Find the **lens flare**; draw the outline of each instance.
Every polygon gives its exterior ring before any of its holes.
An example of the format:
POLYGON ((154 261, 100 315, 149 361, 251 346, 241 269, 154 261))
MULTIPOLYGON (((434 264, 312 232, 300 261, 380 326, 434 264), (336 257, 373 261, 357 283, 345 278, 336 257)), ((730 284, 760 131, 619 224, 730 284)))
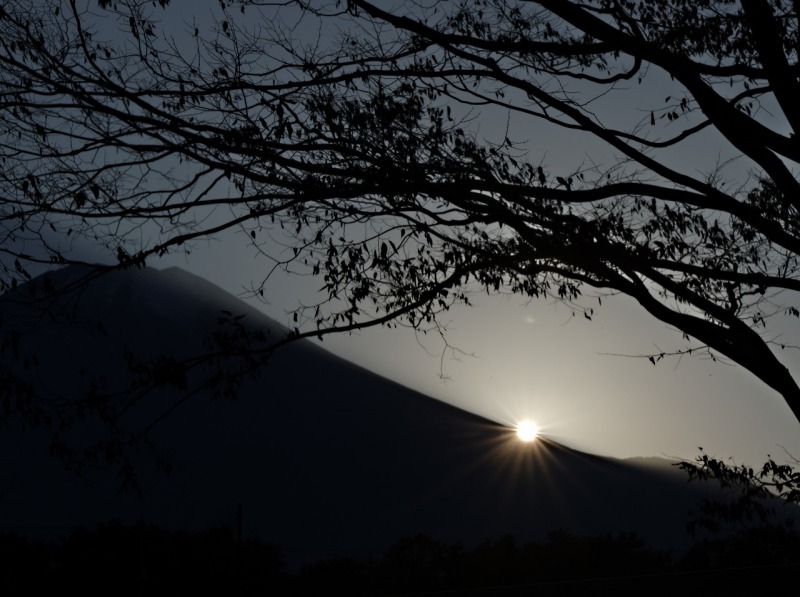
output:
POLYGON ((530 442, 536 439, 540 428, 532 421, 528 420, 525 420, 518 423, 516 430, 518 438, 522 441, 526 442, 530 442))

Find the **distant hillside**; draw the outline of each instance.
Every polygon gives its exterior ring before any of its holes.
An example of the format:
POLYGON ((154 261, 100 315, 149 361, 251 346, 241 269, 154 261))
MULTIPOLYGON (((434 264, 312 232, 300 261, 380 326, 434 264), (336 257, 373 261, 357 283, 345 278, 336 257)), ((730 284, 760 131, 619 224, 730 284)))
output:
MULTIPOLYGON (((150 454, 135 452, 133 459, 141 476, 141 496, 119 493, 119 477, 101 465, 89 467, 79 479, 68 474, 48 453, 48 435, 42 430, 22 430, 13 420, 0 439, 0 528, 54 534, 84 522, 145 520, 175 528, 202 528, 219 523, 233 524, 238 504, 242 505, 245 533, 282 546, 290 560, 301 561, 327 556, 377 554, 402 536, 423 532, 447 541, 473 541, 514 533, 520 540, 539 539, 551 530, 564 529, 581 536, 627 531, 638 533, 655 547, 681 548, 687 544, 686 515, 707 488, 688 483, 680 472, 585 454, 543 438, 530 445, 517 441, 509 429, 410 390, 341 359, 304 340, 278 350, 258 376, 245 382, 238 401, 212 400, 206 392, 190 396, 152 430, 154 445, 174 468, 168 477, 156 470, 150 454)), ((20 358, 37 356, 26 370, 10 349, 3 352, 3 365, 25 377, 49 395, 72 400, 87 395, 87 381, 102 375, 109 391, 122 390, 129 382, 125 351, 149 355, 188 356, 203 351, 224 309, 248 327, 282 333, 272 320, 206 281, 175 268, 115 272, 96 278, 84 291, 53 303, 41 302, 41 291, 32 303, 26 288, 0 298, 1 335, 7 339, 17 332, 20 358), (57 314, 76 315, 80 326, 57 314)), ((159 390, 126 413, 122 423, 135 430, 167 411, 184 395, 176 388, 159 390)), ((68 438, 88 443, 108 431, 92 420, 79 423, 68 438)), ((50 285, 60 288, 86 272, 67 268, 49 275, 50 285)))

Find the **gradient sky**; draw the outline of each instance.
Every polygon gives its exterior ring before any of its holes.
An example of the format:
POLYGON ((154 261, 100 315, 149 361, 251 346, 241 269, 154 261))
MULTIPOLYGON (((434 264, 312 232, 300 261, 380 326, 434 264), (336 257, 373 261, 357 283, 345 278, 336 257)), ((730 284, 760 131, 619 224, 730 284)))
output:
MULTIPOLYGON (((578 449, 616 457, 643 456, 695 457, 700 445, 712 454, 753 465, 761 463, 769 454, 782 459, 785 450, 800 458, 800 425, 776 393, 738 366, 696 358, 667 359, 654 366, 644 358, 623 357, 684 348, 681 334, 648 317, 633 301, 619 297, 604 300, 601 308, 593 297, 584 303, 595 308, 595 319, 588 321, 567 306, 544 300, 529 302, 523 297, 477 297, 475 307, 454 309, 449 315, 447 340, 464 355, 447 351, 441 339, 434 336, 415 337, 411 331, 378 329, 324 340, 324 346, 353 361, 411 387, 474 412, 511 425, 521 418, 532 417, 550 437, 578 449)), ((584 136, 517 119, 507 122, 504 115, 488 112, 479 116, 474 125, 482 136, 504 135, 510 128, 517 140, 527 140, 531 161, 567 171, 583 163, 611 164, 617 158, 584 136)), ((212 281, 235 294, 241 294, 253 280, 260 280, 266 265, 248 245, 246 234, 230 234, 194 247, 190 256, 177 255, 149 264, 159 268, 177 264, 212 281)), ((647 77, 658 85, 624 88, 595 104, 599 113, 608 114, 614 125, 631 128, 649 116, 652 107, 680 90, 654 70, 647 77)), ((691 174, 710 172, 736 155, 712 130, 660 156, 691 174)), ((307 280, 275 279, 266 294, 267 304, 255 303, 276 320, 287 323, 287 312, 312 289, 307 280)), ((162 17, 164 26, 179 35, 193 18, 177 0, 162 17)), ((769 333, 788 343, 800 344, 798 321, 786 318, 773 322, 769 333)), ((217 2, 206 0, 192 4, 201 23, 217 10, 217 2)), ((722 173, 733 178, 748 175, 748 164, 735 161, 722 173)), ((781 354, 792 371, 800 371, 800 354, 788 350, 781 354)), ((302 25, 294 33, 303 36, 302 25)))
MULTIPOLYGON (((753 465, 770 455, 783 458, 785 449, 800 456, 800 427, 781 397, 745 370, 729 363, 700 358, 666 359, 654 366, 645 358, 628 357, 684 346, 681 334, 654 320, 626 296, 605 299, 590 322, 565 305, 545 300, 529 301, 523 297, 475 296, 475 307, 453 309, 449 314, 447 342, 465 354, 449 352, 441 338, 434 335, 417 336, 408 329, 372 329, 349 335, 327 336, 322 345, 337 354, 410 387, 510 426, 522 418, 533 418, 551 438, 578 449, 616 457, 645 456, 693 458, 701 445, 707 452, 753 465)), ((207 251, 195 249, 189 258, 177 257, 165 261, 206 277, 235 294, 242 294, 249 280, 248 270, 255 279, 261 270, 245 247, 236 252, 237 240, 215 242, 207 251)), ((288 313, 297 286, 283 279, 278 288, 266 293, 272 304, 251 301, 279 322, 290 324, 288 313)), ((796 321, 786 319, 787 333, 799 338, 796 321)), ((792 370, 800 370, 798 353, 787 353, 792 370)))

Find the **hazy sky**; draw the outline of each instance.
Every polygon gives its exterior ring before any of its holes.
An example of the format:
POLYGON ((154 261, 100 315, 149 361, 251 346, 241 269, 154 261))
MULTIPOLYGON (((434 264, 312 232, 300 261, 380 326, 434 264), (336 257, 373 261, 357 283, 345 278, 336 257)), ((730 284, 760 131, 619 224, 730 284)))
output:
MULTIPOLYGON (((484 297, 476 296, 474 307, 450 311, 447 342, 470 356, 449 353, 441 339, 431 335, 418 337, 404 329, 375 329, 344 336, 327 336, 323 346, 342 356, 415 389, 509 425, 527 416, 533 419, 553 438, 578 449, 617 457, 640 456, 694 457, 699 445, 714 454, 750 464, 761 463, 767 455, 784 456, 782 447, 800 456, 800 427, 781 397, 739 366, 699 358, 667 359, 654 366, 645 359, 614 355, 640 355, 683 346, 681 334, 652 319, 625 296, 604 300, 590 322, 563 305, 544 300, 528 302, 524 297, 484 297), (442 370, 448 379, 439 378, 442 370)), ((173 258, 168 261, 210 279, 233 293, 241 293, 249 271, 258 276, 258 265, 245 249, 239 253, 217 242, 207 252, 195 250, 190 258, 173 258)), ((287 282, 271 295, 289 301, 284 305, 253 302, 268 314, 286 324, 292 286, 287 282)), ((792 370, 799 370, 800 357, 791 354, 792 370)), ((786 319, 796 337, 796 321, 786 319)))
MULTIPOLYGON (((649 318, 639 307, 623 297, 603 301, 602 308, 591 298, 585 303, 596 308, 591 323, 567 307, 544 300, 529 302, 523 297, 475 297, 475 308, 452 310, 448 327, 448 343, 470 355, 454 359, 438 337, 417 338, 406 330, 372 330, 349 336, 325 339, 324 347, 408 386, 509 425, 524 417, 531 417, 553 438, 580 449, 611 456, 696 456, 698 445, 720 457, 730 456, 755 466, 768 455, 783 456, 783 447, 800 459, 800 427, 778 395, 739 367, 695 358, 662 361, 655 367, 645 359, 620 357, 685 347, 678 333, 649 318), (442 382, 440 370, 449 378, 442 382)), ((191 257, 175 256, 150 264, 157 267, 178 265, 203 276, 237 295, 264 271, 242 234, 225 236, 193 249, 191 257)), ((515 119, 510 126, 516 139, 529 141, 530 159, 568 170, 591 158, 595 163, 610 164, 614 157, 581 136, 515 119)), ((691 174, 709 171, 735 154, 711 132, 662 156, 691 174)), ((598 101, 597 111, 612 115, 615 124, 630 126, 648 115, 653 99, 632 83, 632 89, 598 101)), ((266 292, 270 305, 260 305, 268 314, 285 323, 287 310, 309 289, 293 279, 280 279, 266 292)), ((475 122, 483 136, 506 131, 507 121, 490 114, 475 122)), ((773 325, 772 332, 800 344, 797 322, 788 318, 773 325)), ((175 19, 189 22, 192 17, 173 6, 163 19, 176 31, 185 30, 175 19)), ((214 11, 217 1, 192 3, 201 20, 214 11)), ((667 80, 651 91, 661 98, 676 92, 667 80)), ((798 353, 786 354, 785 361, 793 371, 800 371, 798 353)), ((727 172, 747 173, 747 164, 735 163, 727 172)))

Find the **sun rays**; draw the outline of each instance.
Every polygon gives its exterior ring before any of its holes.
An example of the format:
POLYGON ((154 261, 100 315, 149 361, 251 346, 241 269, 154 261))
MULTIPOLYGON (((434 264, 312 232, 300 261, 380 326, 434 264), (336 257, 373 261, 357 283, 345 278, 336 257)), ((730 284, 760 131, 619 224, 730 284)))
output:
POLYGON ((516 427, 516 434, 519 439, 524 442, 532 442, 538 437, 539 431, 539 427, 531 420, 527 419, 519 422, 516 427))

